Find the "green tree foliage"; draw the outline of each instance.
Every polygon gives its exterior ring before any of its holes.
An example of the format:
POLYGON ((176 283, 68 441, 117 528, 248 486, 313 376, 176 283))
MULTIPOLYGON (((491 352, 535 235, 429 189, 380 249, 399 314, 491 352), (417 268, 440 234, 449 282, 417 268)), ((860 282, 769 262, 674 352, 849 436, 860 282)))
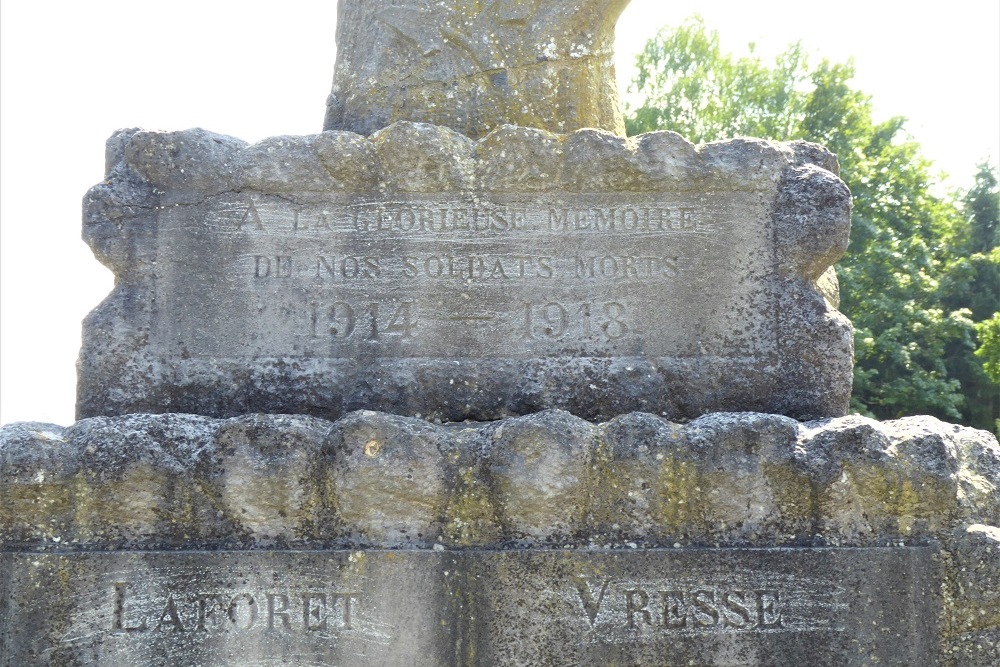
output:
POLYGON ((983 365, 984 371, 993 382, 1000 384, 1000 313, 995 313, 990 319, 979 322, 976 326, 979 335, 980 345, 975 354, 983 359, 983 365))
POLYGON ((921 154, 919 145, 905 134, 903 117, 875 121, 870 96, 851 87, 854 65, 823 61, 811 68, 800 44, 792 45, 770 65, 752 53, 738 58, 721 50, 717 33, 706 30, 700 18, 692 18, 679 28, 662 30, 637 58, 638 70, 629 92, 642 103, 627 107, 626 124, 629 134, 672 129, 698 143, 738 136, 754 136, 778 140, 803 139, 823 144, 839 156, 843 178, 854 195, 851 244, 847 255, 838 268, 842 293, 841 309, 853 320, 856 331, 856 361, 853 409, 882 418, 925 413, 989 428, 996 417, 997 378, 991 381, 974 355, 977 322, 996 312, 998 255, 995 175, 985 166, 965 198, 935 196, 929 163, 921 154))
POLYGON ((1000 191, 996 175, 987 162, 978 166, 973 187, 962 198, 962 210, 965 216, 953 228, 945 241, 953 251, 948 261, 947 282, 943 287, 944 301, 954 308, 968 307, 975 321, 987 320, 1000 310, 1000 191))
POLYGON ((997 369, 996 360, 1000 359, 1000 340, 997 319, 1000 308, 1000 193, 996 175, 988 164, 981 164, 975 177, 974 185, 961 199, 963 216, 944 239, 944 245, 952 252, 944 259, 940 293, 946 308, 965 310, 976 324, 975 330, 979 345, 973 357, 968 353, 976 347, 976 341, 967 338, 950 344, 945 357, 949 375, 960 382, 966 401, 964 416, 968 423, 986 428, 1000 416, 1000 375, 990 369, 997 369))

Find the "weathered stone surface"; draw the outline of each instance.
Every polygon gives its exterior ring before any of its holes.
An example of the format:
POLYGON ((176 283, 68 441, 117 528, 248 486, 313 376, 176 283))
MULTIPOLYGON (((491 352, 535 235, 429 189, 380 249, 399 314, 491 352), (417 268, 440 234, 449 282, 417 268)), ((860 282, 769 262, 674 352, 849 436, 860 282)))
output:
POLYGON ((942 663, 972 667, 992 667, 1000 654, 1000 530, 994 525, 971 524, 952 544, 951 553, 944 559, 946 570, 950 575, 942 589, 945 600, 945 609, 949 612, 944 618, 947 639, 944 644, 942 663))
POLYGON ((592 126, 624 135, 612 55, 615 23, 629 0, 500 0, 473 2, 466 0, 399 0, 389 3, 360 0, 343 0, 339 5, 336 41, 338 48, 334 78, 324 128, 368 134, 401 120, 424 122, 451 128, 476 139, 507 123, 564 132, 592 126))
POLYGON ((849 322, 835 310, 836 279, 830 267, 847 247, 851 195, 835 173, 837 159, 816 145, 740 140, 695 146, 672 132, 627 139, 591 129, 564 135, 505 125, 477 142, 444 127, 401 121, 367 138, 346 132, 268 139, 254 146, 199 130, 168 134, 126 130, 109 140, 109 174, 86 198, 83 237, 117 276, 115 291, 86 319, 79 367, 78 412, 81 417, 148 412, 182 412, 221 417, 260 412, 306 414, 331 420, 355 409, 373 409, 446 421, 489 420, 560 407, 586 419, 608 419, 636 409, 682 420, 719 410, 754 410, 805 419, 844 415, 852 382, 852 337, 849 322))
MULTIPOLYGON (((403 632, 422 632, 427 618, 461 618, 444 630, 457 654, 428 653, 433 664, 638 664, 671 645, 678 664, 733 665, 869 664, 860 655, 880 655, 881 664, 991 666, 1000 633, 1000 446, 990 434, 921 417, 881 423, 860 416, 803 423, 777 415, 724 413, 705 416, 683 425, 638 412, 597 425, 557 410, 489 423, 446 424, 364 411, 332 423, 311 417, 256 415, 222 420, 190 415, 137 415, 83 420, 68 428, 45 424, 18 424, 0 429, 0 551, 30 553, 5 557, 3 624, 27 648, 17 617, 42 613, 24 594, 52 581, 87 594, 67 595, 49 627, 96 617, 79 606, 108 605, 115 590, 103 572, 122 572, 123 562, 161 589, 141 605, 163 596, 164 568, 209 573, 191 575, 205 591, 181 587, 190 615, 195 593, 229 590, 220 573, 231 559, 252 564, 252 581, 295 588, 300 573, 365 571, 362 586, 387 624, 403 632), (717 573, 675 584, 722 592, 752 569, 780 573, 786 565, 799 574, 783 581, 813 595, 831 582, 845 592, 834 618, 847 633, 772 635, 664 633, 654 629, 660 594, 684 567, 717 573), (135 552, 196 549, 315 549, 313 556, 228 554, 207 556, 109 555, 105 561, 69 555, 125 549, 135 552), (649 592, 650 628, 623 630, 621 603, 631 589, 649 592), (619 605, 604 630, 586 625, 588 605, 600 598, 599 575, 609 577, 608 595, 619 605), (554 596, 582 574, 588 577, 590 598, 573 598, 575 621, 566 621, 554 596), (385 594, 419 596, 402 624, 385 594), (732 547, 779 549, 772 554, 718 551, 732 547), (885 623, 886 632, 860 633, 869 622, 885 623), (528 649, 550 651, 533 663, 528 649)), ((191 640, 167 651, 224 651, 232 644, 191 640)), ((159 635, 152 645, 136 640, 128 651, 165 650, 171 640, 159 635)), ((391 665, 395 659, 391 641, 369 648, 391 665)), ((105 651, 133 640, 119 633, 92 650, 105 651)), ((310 643, 307 652, 342 650, 310 643)))
POLYGON ((857 416, 803 423, 781 416, 750 413, 717 413, 682 425, 639 412, 596 425, 558 410, 489 423, 435 424, 416 419, 362 410, 333 423, 305 416, 251 415, 228 419, 173 414, 84 419, 68 428, 44 424, 16 424, 0 429, 0 539, 16 548, 167 549, 186 544, 210 547, 333 546, 493 547, 519 545, 614 547, 632 542, 646 546, 878 546, 946 539, 959 526, 1000 524, 1000 449, 992 435, 922 417, 882 423, 857 416))
POLYGON ((448 496, 446 470, 439 445, 444 435, 430 425, 416 420, 402 421, 381 413, 362 412, 347 415, 329 431, 324 455, 333 460, 331 480, 340 515, 347 526, 356 526, 358 541, 386 545, 403 544, 432 546, 440 535, 448 496))
POLYGON ((342 665, 346 667, 529 667, 643 665, 667 667, 752 665, 762 667, 928 667, 935 662, 937 594, 928 584, 933 576, 932 547, 825 549, 450 552, 406 551, 249 552, 56 554, 0 554, 0 573, 2 666, 103 667, 198 665, 237 667, 342 665))

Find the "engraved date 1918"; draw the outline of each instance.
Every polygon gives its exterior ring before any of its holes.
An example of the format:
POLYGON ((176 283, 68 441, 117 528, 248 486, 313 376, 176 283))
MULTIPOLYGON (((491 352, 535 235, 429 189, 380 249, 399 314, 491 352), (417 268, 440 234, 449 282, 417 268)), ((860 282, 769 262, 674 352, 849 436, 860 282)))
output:
POLYGON ((523 323, 522 336, 527 339, 541 338, 560 339, 574 330, 583 336, 589 338, 596 335, 609 341, 615 341, 627 335, 631 329, 628 323, 626 306, 618 302, 567 304, 552 301, 544 304, 522 302, 523 323))

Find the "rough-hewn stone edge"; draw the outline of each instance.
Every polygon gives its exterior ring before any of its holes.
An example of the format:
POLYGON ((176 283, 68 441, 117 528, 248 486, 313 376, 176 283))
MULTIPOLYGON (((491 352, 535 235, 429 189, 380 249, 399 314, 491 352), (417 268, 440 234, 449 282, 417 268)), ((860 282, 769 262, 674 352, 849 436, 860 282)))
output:
POLYGON ((84 419, 69 427, 27 423, 4 426, 0 440, 0 528, 5 548, 140 548, 369 545, 389 547, 617 546, 880 545, 945 539, 973 524, 1000 525, 1000 448, 989 434, 920 417, 882 423, 858 417, 802 423, 780 416, 751 413, 715 413, 684 425, 636 412, 597 425, 556 410, 488 423, 433 424, 423 420, 367 411, 352 413, 335 422, 300 416, 250 415, 229 419, 173 414, 84 419))
MULTIPOLYGON (((477 142, 446 128, 403 121, 367 137, 345 132, 268 138, 251 146, 237 139, 199 130, 154 133, 135 129, 118 131, 107 143, 107 178, 85 198, 83 235, 97 257, 116 273, 116 288, 84 323, 84 344, 79 360, 78 413, 80 417, 146 411, 192 411, 198 409, 165 395, 162 388, 183 386, 178 369, 144 353, 152 321, 153 284, 158 214, 167 207, 186 206, 223 193, 244 192, 280 197, 303 203, 341 197, 379 197, 410 193, 451 193, 460 197, 510 193, 539 196, 547 192, 624 192, 751 191, 773 202, 775 324, 776 351, 773 366, 760 376, 769 390, 751 392, 762 399, 756 405, 713 402, 665 413, 670 418, 689 418, 724 407, 782 413, 802 420, 846 414, 851 381, 853 339, 849 322, 836 311, 832 265, 846 249, 850 220, 850 194, 837 176, 837 158, 818 145, 799 142, 784 144, 745 139, 695 146, 673 132, 658 132, 627 139, 593 129, 558 135, 524 127, 504 126, 477 142)), ((526 412, 505 407, 444 417, 494 419, 526 412)), ((317 396, 325 407, 319 416, 335 418, 356 405, 341 406, 334 396, 317 396)), ((617 413, 548 404, 538 407, 564 407, 589 418, 605 418, 617 413)), ((213 368, 191 368, 180 374, 214 383, 213 368)), ((289 378, 292 385, 309 385, 309 378, 289 378)), ((639 403, 621 409, 648 409, 639 403)), ((214 411, 223 417, 235 412, 214 411)))
POLYGON ((255 144, 197 129, 174 132, 120 130, 107 141, 107 177, 85 196, 83 236, 100 260, 124 279, 146 257, 134 255, 137 236, 155 230, 156 212, 165 208, 199 203, 211 196, 238 191, 277 196, 304 203, 339 197, 371 197, 426 193, 462 195, 618 192, 625 193, 740 191, 770 193, 786 210, 776 222, 777 259, 784 274, 814 281, 844 253, 849 229, 850 194, 837 175, 837 158, 817 145, 803 142, 780 143, 751 139, 736 139, 696 146, 673 132, 658 132, 627 139, 589 128, 565 135, 505 125, 477 142, 449 129, 421 123, 398 122, 368 137, 334 130, 315 135, 270 137, 255 144))
POLYGON ((477 141, 443 126, 401 121, 367 136, 341 131, 329 131, 314 135, 269 137, 251 145, 237 138, 213 133, 199 128, 169 132, 129 129, 117 131, 107 142, 105 180, 88 195, 87 205, 111 205, 106 217, 119 218, 136 213, 131 207, 153 207, 196 203, 213 194, 246 191, 303 198, 341 194, 565 192, 645 192, 698 190, 710 185, 750 191, 773 188, 791 168, 800 182, 811 169, 838 175, 837 158, 818 145, 801 142, 785 143, 743 138, 695 145, 674 132, 662 131, 626 138, 597 129, 582 129, 565 135, 506 124, 477 141))
POLYGON ((777 277, 775 289, 778 353, 778 385, 773 392, 783 404, 773 411, 803 419, 814 419, 847 413, 853 381, 853 325, 839 310, 839 288, 833 264, 845 254, 849 240, 852 199, 848 188, 840 179, 837 158, 818 145, 805 142, 792 142, 789 146, 795 157, 794 166, 785 172, 773 209, 777 277))
MULTIPOLYGON (((735 358, 614 357, 422 359, 416 364, 411 358, 366 360, 331 358, 296 360, 277 358, 238 359, 158 358, 139 339, 114 340, 101 348, 101 336, 93 335, 94 354, 82 355, 78 407, 83 417, 151 413, 193 413, 223 418, 255 413, 300 414, 331 420, 356 410, 372 409, 425 418, 430 421, 494 420, 559 408, 587 420, 605 421, 627 412, 648 412, 681 422, 722 409, 815 417, 840 415, 844 408, 828 399, 844 393, 830 388, 819 372, 812 379, 819 387, 812 391, 800 387, 780 393, 780 371, 795 361, 794 357, 779 360, 735 358), (137 340, 134 350, 125 346, 137 340), (116 348, 120 357, 108 352, 116 348)), ((88 321, 89 331, 113 337, 120 322, 96 317, 88 321)), ((850 374, 843 380, 849 388, 850 374)), ((840 363, 850 366, 850 357, 840 363)))

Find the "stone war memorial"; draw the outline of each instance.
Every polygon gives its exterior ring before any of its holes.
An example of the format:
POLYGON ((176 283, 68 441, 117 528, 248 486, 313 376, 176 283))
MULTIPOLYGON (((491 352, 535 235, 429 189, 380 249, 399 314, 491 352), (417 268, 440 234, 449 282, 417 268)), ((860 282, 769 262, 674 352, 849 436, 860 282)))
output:
POLYGON ((884 422, 848 415, 853 359, 852 325, 839 311, 835 263, 848 247, 851 199, 834 156, 817 144, 740 139, 696 146, 670 131, 625 138, 610 54, 615 23, 628 0, 431 1, 340 0, 335 73, 322 133, 245 142, 199 129, 173 132, 121 130, 107 141, 107 177, 84 198, 83 234, 97 258, 115 272, 115 290, 84 320, 76 424, 17 423, 0 429, 0 666, 383 667, 996 667, 1000 661, 1000 448, 993 435, 919 416, 884 422))

